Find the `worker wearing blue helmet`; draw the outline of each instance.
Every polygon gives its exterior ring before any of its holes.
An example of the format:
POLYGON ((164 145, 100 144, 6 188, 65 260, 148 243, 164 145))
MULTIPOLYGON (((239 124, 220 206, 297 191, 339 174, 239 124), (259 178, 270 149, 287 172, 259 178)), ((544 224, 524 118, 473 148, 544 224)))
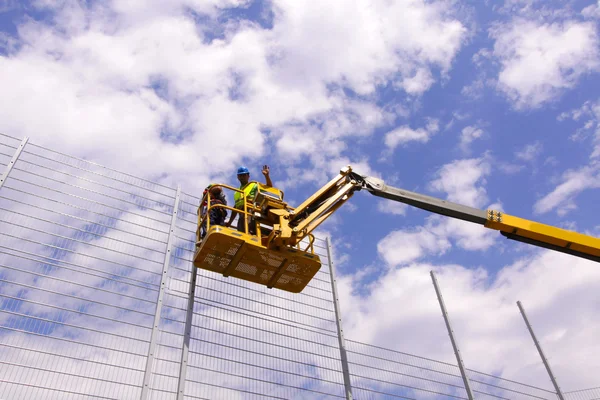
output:
MULTIPOLYGON (((237 178, 240 183, 239 189, 243 191, 243 195, 239 192, 234 192, 234 206, 236 209, 243 210, 244 206, 244 199, 249 203, 253 202, 258 188, 255 182, 250 182, 250 173, 247 167, 241 165, 237 170, 237 178)), ((270 176, 270 170, 268 165, 264 165, 262 169, 262 173, 265 177, 266 183, 267 186, 272 187, 273 185, 270 176)), ((239 232, 244 232, 244 215, 241 215, 238 221, 237 228, 239 232)), ((236 216, 239 212, 233 212, 225 226, 229 227, 236 216)), ((249 228, 249 232, 253 234, 255 230, 253 224, 250 224, 249 228)))

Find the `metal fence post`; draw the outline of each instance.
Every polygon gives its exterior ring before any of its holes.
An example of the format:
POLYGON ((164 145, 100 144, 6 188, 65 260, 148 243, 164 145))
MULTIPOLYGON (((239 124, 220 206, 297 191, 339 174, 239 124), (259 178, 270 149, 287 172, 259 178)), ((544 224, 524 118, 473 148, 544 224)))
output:
POLYGON ((188 359, 193 314, 193 310, 195 298, 195 292, 197 276, 197 269, 193 264, 192 267, 188 296, 188 302, 186 315, 186 319, 182 352, 177 393, 177 400, 184 400, 185 392, 185 387, 188 359))
POLYGON ((462 358, 459 348, 458 344, 454 336, 454 332, 451 326, 449 318, 437 280, 437 279, 433 271, 430 271, 430 273, 437 296, 438 300, 446 325, 451 341, 458 364, 462 377, 463 381, 469 400, 473 400, 474 398, 470 384, 462 358))
POLYGON ((339 300, 333 266, 331 244, 328 236, 326 239, 328 262, 329 267, 334 304, 334 308, 336 319, 337 331, 342 367, 346 398, 347 400, 351 400, 353 399, 347 355, 341 319, 341 315, 339 307, 339 300))
POLYGON ((537 339, 529 322, 524 309, 520 301, 517 301, 517 304, 524 320, 532 338, 542 360, 553 384, 557 394, 560 400, 564 400, 564 397, 558 384, 556 378, 553 373, 540 345, 537 339))
POLYGON ((150 383, 156 348, 159 331, 159 326, 166 283, 168 269, 169 269, 172 244, 174 239, 174 233, 176 226, 177 215, 181 192, 181 188, 178 186, 176 194, 168 237, 164 260, 160 286, 156 307, 146 365, 141 396, 141 400, 145 400, 149 398, 150 388, 150 383))
POLYGON ((21 153, 28 141, 28 137, 25 137, 22 141, 19 146, 16 150, 10 162, 6 167, 5 171, 0 178, 0 188, 2 188, 10 172, 14 166, 19 157, 21 153))

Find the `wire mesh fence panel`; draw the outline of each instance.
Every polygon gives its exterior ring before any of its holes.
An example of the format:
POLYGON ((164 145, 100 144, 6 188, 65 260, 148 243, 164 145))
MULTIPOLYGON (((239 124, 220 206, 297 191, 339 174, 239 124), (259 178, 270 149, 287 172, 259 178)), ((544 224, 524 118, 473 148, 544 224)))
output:
MULTIPOLYGON (((298 295, 198 269, 192 307, 188 310, 196 240, 198 197, 180 193, 175 189, 57 152, 28 142, 13 165, 11 161, 22 141, 0 133, 0 175, 12 165, 11 172, 0 188, 0 398, 13 399, 315 399, 346 398, 326 240, 317 239, 313 245, 323 264, 309 285, 298 295)), ((457 366, 345 339, 354 399, 467 398, 457 366)), ((555 399, 554 392, 470 370, 471 382, 476 398, 555 399)), ((568 393, 568 399, 598 399, 598 388, 568 393)))
MULTIPOLYGON (((330 285, 328 274, 322 274, 300 294, 293 294, 274 289, 270 290, 252 283, 198 269, 185 380, 185 398, 300 398, 343 398, 343 382, 331 292, 331 287, 326 291, 324 284, 330 285)), ((175 398, 178 384, 178 372, 174 365, 181 360, 180 348, 183 341, 190 276, 195 247, 196 211, 200 199, 185 194, 181 198, 181 211, 178 216, 177 240, 175 244, 161 324, 160 358, 157 365, 161 368, 160 393, 155 393, 155 398, 175 398)), ((325 252, 321 251, 323 260, 327 261, 325 252)))
POLYGON ((458 366, 390 350, 347 339, 346 341, 353 392, 357 398, 374 399, 386 399, 397 398, 418 399, 423 398, 468 399, 462 380, 458 366))
POLYGON ((477 397, 493 399, 493 398, 512 399, 547 399, 552 400, 559 399, 553 390, 546 388, 542 388, 511 380, 502 378, 481 372, 468 369, 468 374, 474 394, 477 397))
MULTIPOLYGON (((353 390, 356 395, 366 399, 381 399, 404 398, 412 399, 431 398, 440 398, 449 399, 453 398, 468 399, 467 395, 458 366, 456 365, 379 347, 346 339, 353 390)), ((556 393, 550 390, 506 379, 492 375, 468 369, 467 371, 474 397, 484 399, 557 399, 556 393)))
POLYGON ((600 400, 600 387, 592 388, 574 391, 564 392, 563 393, 565 400, 600 400))
MULTIPOLYGON (((0 191, 0 398, 21 399, 41 398, 50 399, 92 398, 115 399, 137 399, 140 395, 168 231, 168 215, 172 211, 174 191, 106 168, 28 143, 21 153, 0 191)), ((16 139, 0 135, 0 151, 14 150, 16 139)))

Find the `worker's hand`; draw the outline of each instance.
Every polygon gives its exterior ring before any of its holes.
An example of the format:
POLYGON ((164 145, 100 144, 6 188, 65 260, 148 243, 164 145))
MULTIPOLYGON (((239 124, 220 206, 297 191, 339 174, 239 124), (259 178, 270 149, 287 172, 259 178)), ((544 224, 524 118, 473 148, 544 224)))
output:
POLYGON ((263 175, 265 176, 269 176, 270 170, 268 165, 264 165, 262 171, 263 175))

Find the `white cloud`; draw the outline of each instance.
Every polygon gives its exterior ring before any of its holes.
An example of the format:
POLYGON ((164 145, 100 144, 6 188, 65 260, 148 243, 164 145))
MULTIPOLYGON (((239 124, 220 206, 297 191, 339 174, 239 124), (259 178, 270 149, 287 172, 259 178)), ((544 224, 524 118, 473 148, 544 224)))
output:
MULTIPOLYGON (((319 136, 318 130, 304 127, 290 127, 285 129, 285 133, 277 140, 276 145, 277 150, 279 153, 292 160, 298 160, 302 155, 312 153, 317 151, 317 144, 319 136)), ((337 146, 334 146, 334 152, 339 153, 342 151, 341 142, 336 142, 337 146)), ((330 149, 333 143, 329 143, 327 147, 330 149)))
POLYGON ((490 248, 495 242, 498 237, 498 233, 487 229, 480 225, 465 221, 444 217, 443 220, 440 216, 439 220, 439 224, 437 228, 441 235, 443 235, 455 241, 456 244, 459 248, 470 251, 481 251, 490 248))
POLYGON ((427 143, 434 134, 438 132, 439 128, 439 124, 436 119, 432 119, 428 123, 425 128, 413 129, 406 125, 404 125, 385 134, 384 142, 388 149, 393 150, 400 145, 415 141, 422 143, 427 143))
MULTIPOLYGON (((297 187, 302 184, 312 184, 319 187, 334 177, 339 174, 340 170, 348 166, 352 167, 353 171, 361 175, 366 175, 374 177, 382 177, 370 164, 366 156, 353 157, 337 156, 323 152, 317 152, 311 156, 312 168, 301 167, 286 167, 286 171, 287 179, 278 181, 276 186, 283 190, 292 185, 297 187)), ((301 202, 305 199, 297 199, 301 202)), ((292 202, 291 205, 299 204, 292 202)), ((334 214, 330 219, 336 217, 334 214)), ((338 143, 343 145, 343 141, 338 143)))
POLYGON ((377 245, 378 254, 386 263, 388 267, 405 267, 414 262, 431 257, 437 257, 451 250, 453 244, 464 250, 471 251, 483 251, 495 244, 498 237, 498 233, 473 223, 442 216, 434 216, 429 218, 424 226, 394 231, 386 235, 377 245))
POLYGON ((570 137, 572 140, 583 141, 591 136, 593 144, 593 148, 590 157, 593 163, 600 158, 600 100, 594 101, 587 101, 580 107, 560 114, 557 118, 559 121, 563 121, 567 119, 571 119, 574 121, 582 122, 583 126, 579 127, 570 137))
POLYGON ((537 213, 545 213, 556 209, 560 216, 577 207, 573 201, 577 195, 584 190, 600 188, 600 167, 587 166, 576 170, 571 170, 564 173, 562 178, 562 182, 553 190, 548 194, 536 202, 533 209, 537 213))
POLYGON ((482 97, 484 89, 486 85, 483 77, 479 77, 468 85, 464 86, 461 91, 461 94, 469 98, 474 99, 478 99, 482 97))
POLYGON ((63 152, 112 164, 117 169, 135 170, 150 178, 170 180, 176 174, 181 183, 196 188, 199 170, 209 177, 229 171, 242 159, 260 159, 273 143, 285 161, 299 162, 318 146, 323 155, 309 158, 315 167, 327 164, 325 158, 340 157, 346 149, 343 138, 365 136, 407 112, 399 106, 383 111, 372 94, 379 84, 393 84, 418 95, 431 86, 437 71, 446 74, 465 37, 465 28, 453 15, 453 9, 444 2, 409 0, 397 4, 378 0, 350 5, 335 2, 300 4, 290 1, 273 1, 273 29, 267 29, 243 20, 220 25, 216 22, 223 8, 248 5, 246 0, 209 1, 179 0, 172 2, 125 2, 95 3, 89 7, 73 1, 39 1, 36 6, 51 10, 52 22, 27 21, 18 26, 17 47, 9 37, 1 41, 11 56, 0 56, 0 84, 8 104, 0 110, 0 130, 15 136, 28 136, 41 145, 60 143, 63 152), (342 87, 367 95, 363 101, 350 100, 342 87), (207 18, 203 23, 194 20, 193 12, 207 18), (294 149, 294 142, 304 145, 294 149), (61 25, 60 32, 52 23, 61 25))
POLYGON ((491 171, 491 166, 489 162, 486 158, 474 158, 458 160, 445 165, 438 170, 436 179, 431 182, 430 186, 433 190, 446 192, 448 200, 472 207, 482 207, 488 200, 485 188, 477 185, 485 184, 485 177, 489 175, 491 171))
POLYGON ((424 143, 428 142, 430 137, 433 134, 425 129, 421 128, 414 130, 407 126, 402 126, 392 131, 387 133, 385 137, 385 145, 389 148, 394 149, 399 145, 413 141, 424 143))
POLYGON ((426 128, 428 132, 430 132, 437 133, 439 130, 439 121, 436 119, 430 118, 427 123, 426 128))
POLYGON ((18 8, 20 3, 16 0, 1 0, 0 3, 0 13, 4 13, 18 8))
POLYGON ((386 214, 399 215, 406 215, 407 210, 409 206, 403 203, 395 202, 385 200, 380 200, 377 204, 377 210, 381 212, 386 214))
POLYGON ((542 21, 554 21, 572 19, 580 17, 580 8, 573 3, 563 2, 550 2, 543 0, 506 0, 499 2, 501 6, 494 5, 498 13, 513 17, 517 16, 531 20, 542 21))
POLYGON ((430 66, 435 65, 445 71, 449 69, 453 58, 460 46, 465 34, 465 28, 457 21, 449 17, 451 10, 448 3, 440 2, 426 4, 419 0, 409 0, 401 2, 389 2, 381 1, 346 3, 332 2, 302 3, 286 0, 273 1, 277 23, 274 30, 277 41, 276 52, 285 51, 285 59, 281 60, 283 78, 292 86, 309 85, 317 79, 327 82, 342 81, 358 93, 365 94, 373 92, 376 85, 399 74, 398 85, 413 93, 425 90, 429 85, 430 66))
POLYGON ((590 5, 584 8, 581 12, 582 15, 587 18, 600 18, 600 2, 598 2, 598 3, 590 5))
POLYGON ((515 153, 516 158, 525 161, 531 161, 538 157, 541 153, 543 147, 541 142, 538 141, 534 143, 526 145, 524 149, 515 153))
POLYGON ((482 137, 484 133, 482 129, 476 126, 468 126, 463 128, 461 132, 460 139, 460 146, 464 151, 468 151, 470 145, 473 141, 482 137))
POLYGON ((428 69, 420 68, 416 71, 415 76, 404 78, 401 85, 407 93, 412 94, 420 94, 428 90, 435 81, 428 69))
POLYGON ((420 227, 414 230, 405 230, 395 231, 389 234, 377 244, 377 249, 379 254, 389 266, 394 267, 400 265, 404 265, 420 258, 426 255, 438 255, 442 254, 452 246, 446 237, 438 235, 425 227, 420 227))
POLYGON ((478 71, 477 75, 470 84, 464 86, 461 90, 462 95, 473 100, 480 99, 483 95, 484 91, 486 87, 494 87, 494 80, 490 79, 487 65, 493 63, 493 56, 492 51, 486 48, 482 48, 472 56, 472 63, 477 67, 478 71))
POLYGON ((525 167, 522 165, 503 162, 498 162, 500 163, 496 163, 496 167, 501 171, 507 174, 514 174, 522 170, 525 167))
MULTIPOLYGON (((361 137, 370 135, 375 128, 386 124, 392 119, 392 114, 384 111, 370 103, 346 99, 340 95, 335 97, 330 97, 331 102, 330 107, 326 112, 314 113, 304 124, 293 121, 289 124, 280 125, 277 129, 272 132, 272 136, 276 141, 276 147, 281 157, 288 161, 296 161, 307 156, 315 165, 320 164, 320 160, 331 157, 338 158, 346 148, 345 139, 353 137, 361 137)), ((335 168, 339 170, 339 166, 335 168)))
POLYGON ((494 54, 499 60, 502 66, 498 79, 498 89, 505 93, 518 109, 537 107, 558 97, 564 90, 573 88, 584 74, 597 71, 600 65, 600 58, 598 48, 598 39, 595 25, 585 22, 570 22, 547 24, 517 18, 505 25, 500 25, 491 31, 491 35, 495 39, 494 54))

